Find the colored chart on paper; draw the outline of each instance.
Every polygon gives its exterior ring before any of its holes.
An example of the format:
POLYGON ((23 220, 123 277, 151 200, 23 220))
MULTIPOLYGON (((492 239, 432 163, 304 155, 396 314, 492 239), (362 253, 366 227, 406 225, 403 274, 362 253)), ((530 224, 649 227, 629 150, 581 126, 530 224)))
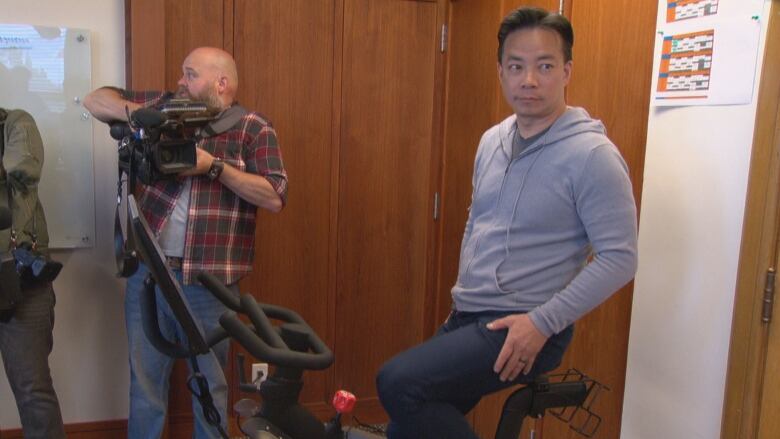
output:
POLYGON ((719 0, 667 0, 667 23, 670 23, 682 20, 691 19, 717 14, 719 0))
MULTIPOLYGON (((706 97, 705 91, 709 90, 714 44, 714 29, 697 32, 664 37, 657 92, 698 92, 695 97, 687 93, 679 98, 706 97)), ((674 98, 678 96, 666 96, 666 98, 674 98)))

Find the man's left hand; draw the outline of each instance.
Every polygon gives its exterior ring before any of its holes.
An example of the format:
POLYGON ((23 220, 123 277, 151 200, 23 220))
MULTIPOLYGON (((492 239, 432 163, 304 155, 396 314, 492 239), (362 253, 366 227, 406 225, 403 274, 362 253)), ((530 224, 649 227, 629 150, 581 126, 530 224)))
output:
POLYGON ((200 147, 196 147, 196 163, 195 167, 183 172, 179 173, 179 176, 185 177, 188 176, 201 175, 206 174, 209 170, 212 164, 214 157, 209 153, 200 147))
POLYGON ((499 374, 502 381, 512 381, 521 373, 526 374, 530 373, 536 357, 544 345, 547 339, 535 326, 527 314, 514 314, 494 321, 488 324, 487 329, 496 330, 508 329, 507 337, 494 365, 494 371, 499 374))

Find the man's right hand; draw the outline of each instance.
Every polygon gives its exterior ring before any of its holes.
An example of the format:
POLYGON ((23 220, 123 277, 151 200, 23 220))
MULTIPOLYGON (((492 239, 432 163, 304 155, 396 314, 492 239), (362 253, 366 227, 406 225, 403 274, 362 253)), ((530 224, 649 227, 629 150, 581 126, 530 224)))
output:
POLYGON ((510 315, 496 320, 486 325, 488 329, 493 331, 507 329, 508 333, 503 346, 494 365, 494 371, 499 374, 501 381, 513 381, 520 374, 527 374, 531 371, 537 355, 548 339, 535 326, 526 313, 510 315))

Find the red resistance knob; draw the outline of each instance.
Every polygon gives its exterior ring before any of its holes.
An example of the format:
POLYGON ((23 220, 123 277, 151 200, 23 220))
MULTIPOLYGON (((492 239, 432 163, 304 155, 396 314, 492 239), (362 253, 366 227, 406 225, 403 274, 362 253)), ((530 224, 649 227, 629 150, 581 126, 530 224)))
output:
POLYGON ((338 413, 342 414, 346 413, 350 413, 353 409, 355 405, 356 401, 356 397, 351 393, 347 391, 343 390, 338 390, 334 395, 332 400, 332 404, 338 413))

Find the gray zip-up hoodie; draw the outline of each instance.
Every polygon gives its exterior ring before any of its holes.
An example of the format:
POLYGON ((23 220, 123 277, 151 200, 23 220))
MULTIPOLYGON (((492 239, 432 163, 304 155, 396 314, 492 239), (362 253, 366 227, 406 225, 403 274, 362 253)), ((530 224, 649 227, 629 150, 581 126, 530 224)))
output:
POLYGON ((636 209, 626 165, 616 147, 606 136, 603 124, 591 118, 584 109, 569 107, 540 139, 512 160, 512 142, 516 127, 516 116, 512 116, 487 131, 481 139, 475 162, 472 201, 462 243, 458 279, 452 291, 455 308, 460 311, 475 312, 491 310, 528 312, 533 323, 546 337, 558 333, 604 300, 633 278, 637 264, 637 234, 636 209))

